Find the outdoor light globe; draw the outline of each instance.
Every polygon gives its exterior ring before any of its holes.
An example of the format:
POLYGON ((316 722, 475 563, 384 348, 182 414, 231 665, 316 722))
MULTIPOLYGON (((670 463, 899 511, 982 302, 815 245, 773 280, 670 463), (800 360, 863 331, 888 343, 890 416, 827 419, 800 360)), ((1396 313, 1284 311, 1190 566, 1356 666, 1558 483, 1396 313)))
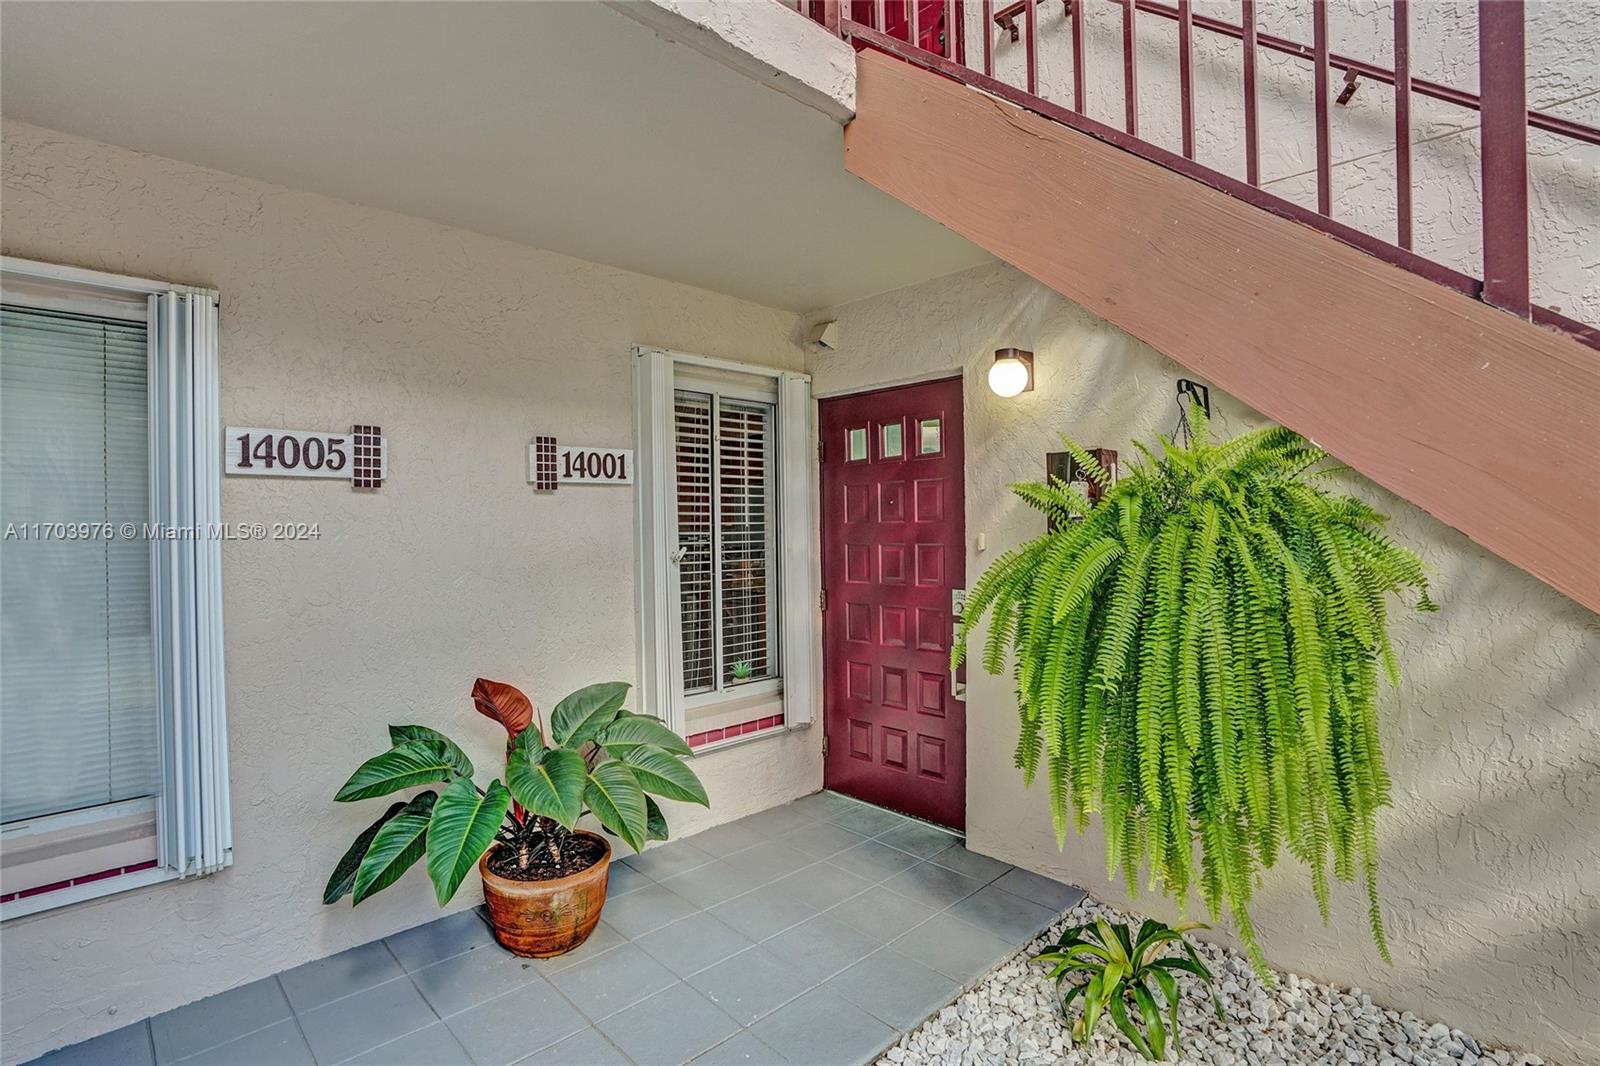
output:
POLYGON ((991 390, 998 396, 1005 398, 1015 397, 1026 389, 1029 381, 1029 369, 1023 361, 1013 357, 997 358, 988 372, 988 383, 991 390))

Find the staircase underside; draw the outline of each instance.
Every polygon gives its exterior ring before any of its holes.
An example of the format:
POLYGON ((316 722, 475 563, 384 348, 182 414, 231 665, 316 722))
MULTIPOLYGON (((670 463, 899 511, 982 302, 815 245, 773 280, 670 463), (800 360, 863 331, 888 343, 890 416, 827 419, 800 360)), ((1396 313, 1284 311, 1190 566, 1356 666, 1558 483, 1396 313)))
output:
POLYGON ((1600 612, 1600 357, 1583 345, 1376 259, 1322 233, 1264 211, 1054 122, 890 57, 866 50, 858 56, 857 117, 844 131, 847 169, 1113 323, 1282 424, 1299 431, 1351 466, 1586 606, 1600 612))

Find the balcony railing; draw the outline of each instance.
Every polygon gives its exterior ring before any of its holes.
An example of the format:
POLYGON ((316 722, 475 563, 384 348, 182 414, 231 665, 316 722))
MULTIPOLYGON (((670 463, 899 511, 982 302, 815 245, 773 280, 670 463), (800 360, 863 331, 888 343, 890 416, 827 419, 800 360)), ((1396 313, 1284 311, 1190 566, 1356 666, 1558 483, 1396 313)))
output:
POLYGON ((1562 144, 1600 146, 1600 128, 1527 106, 1527 22, 1523 0, 1479 0, 1477 7, 1477 93, 1413 74, 1412 8, 1407 0, 1392 0, 1392 66, 1332 51, 1326 0, 1312 0, 1310 44, 1261 30, 1256 0, 1240 0, 1238 23, 1196 12, 1190 0, 1018 0, 1008 5, 937 0, 781 0, 840 36, 965 83, 1284 217, 1308 225, 1396 265, 1531 321, 1566 332, 1600 349, 1600 329, 1535 302, 1530 295, 1529 128, 1561 139, 1562 144), (1414 248, 1413 101, 1417 96, 1478 113, 1479 176, 1481 277, 1449 264, 1414 248), (1392 229, 1381 234, 1339 217, 1330 122, 1333 107, 1346 104, 1363 81, 1385 86, 1392 95, 1394 175, 1392 229), (1313 79, 1315 208, 1263 187, 1257 60, 1265 52, 1308 65, 1313 79), (1196 159, 1195 37, 1203 32, 1239 47, 1238 110, 1242 119, 1242 157, 1227 171, 1196 159), (1140 22, 1147 17, 1176 25, 1178 151, 1140 135, 1141 108, 1153 105, 1140 91, 1140 22), (1120 82, 1120 125, 1089 115, 1093 68, 1086 56, 1084 4, 1120 7, 1120 69, 1108 73, 1120 82), (1041 49, 1047 44, 1070 56, 1070 102, 1058 102, 1041 95, 1041 49), (1064 11, 1066 42, 1041 37, 1041 12, 1064 11), (1010 64, 1012 82, 997 75, 997 47, 1021 44, 1022 62, 1010 64), (972 7, 981 8, 982 47, 968 47, 972 7), (1335 97, 1334 72, 1344 72, 1342 91, 1335 97))

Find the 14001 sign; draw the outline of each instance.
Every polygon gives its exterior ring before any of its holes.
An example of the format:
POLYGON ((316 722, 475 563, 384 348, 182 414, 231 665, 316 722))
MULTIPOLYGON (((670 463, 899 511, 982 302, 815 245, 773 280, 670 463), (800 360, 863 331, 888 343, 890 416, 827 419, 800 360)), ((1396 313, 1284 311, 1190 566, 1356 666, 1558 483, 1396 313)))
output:
POLYGON ((553 491, 560 484, 603 484, 628 485, 634 482, 634 458, 632 450, 601 447, 560 445, 554 437, 538 436, 529 448, 529 481, 539 491, 553 491))
POLYGON ((559 447, 558 452, 558 482, 596 481, 618 483, 632 483, 631 467, 632 453, 626 450, 606 450, 572 447, 559 447))

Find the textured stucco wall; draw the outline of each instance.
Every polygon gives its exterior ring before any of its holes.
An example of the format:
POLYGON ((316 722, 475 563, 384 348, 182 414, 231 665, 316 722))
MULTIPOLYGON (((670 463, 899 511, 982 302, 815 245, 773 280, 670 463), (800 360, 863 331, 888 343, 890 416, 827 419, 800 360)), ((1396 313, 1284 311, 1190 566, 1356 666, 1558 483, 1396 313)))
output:
MULTIPOLYGON (((375 495, 327 481, 225 479, 222 504, 226 522, 318 521, 323 538, 303 543, 229 542, 222 555, 236 865, 216 877, 156 887, 7 923, 3 929, 3 1060, 9 1063, 438 916, 422 871, 358 908, 320 906, 328 868, 381 807, 333 804, 330 797, 361 758, 383 748, 386 722, 427 722, 454 734, 487 772, 501 741, 465 698, 476 674, 521 684, 542 708, 588 681, 636 677, 632 490, 575 486, 541 497, 526 484, 526 445, 537 430, 571 443, 627 445, 633 440, 631 344, 642 343, 798 369, 794 315, 635 274, 9 122, 3 128, 3 247, 6 254, 216 287, 221 293, 221 408, 225 424, 337 428, 358 420, 382 424, 391 442, 390 481, 375 495)), ((713 807, 668 811, 679 835, 767 807, 821 786, 820 727, 756 742, 697 760, 713 807)), ((469 881, 451 907, 473 906, 481 890, 469 881)))
MULTIPOLYGON (((1303 870, 1291 863, 1266 873, 1253 911, 1267 955, 1276 964, 1318 978, 1359 986, 1385 1004, 1417 1011, 1570 1064, 1600 1062, 1600 1014, 1593 1005, 1600 980, 1600 618, 1384 490, 1353 477, 1349 488, 1392 516, 1393 536, 1420 552, 1435 571, 1439 615, 1396 614, 1393 634, 1405 673, 1403 688, 1383 695, 1384 734, 1396 804, 1380 818, 1383 894, 1395 965, 1385 967, 1370 944, 1359 886, 1338 886, 1330 927, 1321 925, 1303 870)), ((1057 433, 1129 454, 1128 442, 1175 428, 1174 381, 1187 373, 1155 351, 1008 267, 996 264, 828 311, 840 324, 841 348, 812 358, 817 392, 826 395, 961 370, 965 381, 968 571, 974 578, 997 554, 1043 531, 1043 518, 1009 494, 1007 484, 1040 478, 1045 451, 1058 450, 1057 433), (1006 401, 989 393, 984 379, 995 348, 1010 344, 1036 350, 1037 390, 1006 401)), ((1107 877, 1098 827, 1055 848, 1043 786, 1026 790, 1011 761, 1018 730, 1010 682, 969 666, 967 826, 973 848, 1083 885, 1109 901, 1127 902, 1121 881, 1107 877)), ((1213 390, 1220 431, 1231 434, 1262 423, 1261 416, 1213 390)), ((1144 894, 1132 906, 1169 919, 1176 913, 1160 897, 1144 894)))

